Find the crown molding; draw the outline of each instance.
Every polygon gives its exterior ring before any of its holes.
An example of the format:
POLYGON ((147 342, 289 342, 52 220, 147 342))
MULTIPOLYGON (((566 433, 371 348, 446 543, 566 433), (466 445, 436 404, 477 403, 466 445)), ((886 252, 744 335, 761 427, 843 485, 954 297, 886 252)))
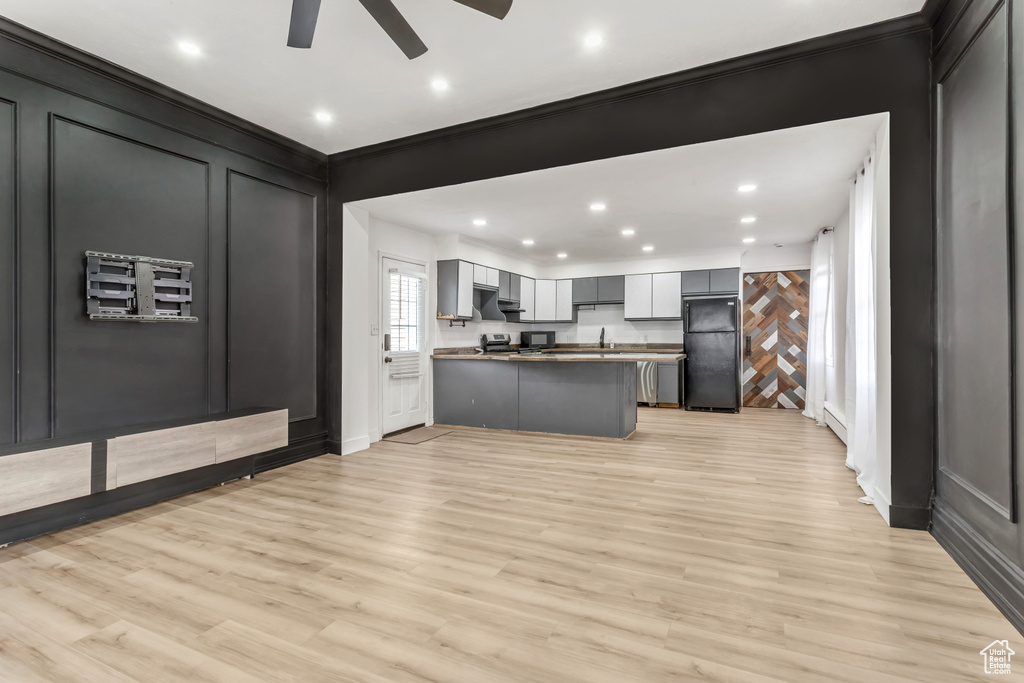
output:
POLYGON ((920 13, 811 39, 678 72, 517 111, 332 154, 328 157, 331 165, 389 154, 420 146, 468 136, 632 99, 644 97, 706 81, 757 70, 880 41, 931 30, 931 24, 920 13))
MULTIPOLYGON (((183 109, 192 114, 260 141, 290 155, 298 156, 317 166, 325 166, 327 162, 326 154, 282 135, 181 92, 147 77, 67 44, 0 16, 0 37, 28 48, 54 59, 101 76, 120 85, 183 109)), ((31 74, 26 74, 5 64, 5 70, 32 78, 31 74)), ((89 98, 88 93, 73 93, 89 98)), ((222 146, 218 141, 209 140, 222 146)))

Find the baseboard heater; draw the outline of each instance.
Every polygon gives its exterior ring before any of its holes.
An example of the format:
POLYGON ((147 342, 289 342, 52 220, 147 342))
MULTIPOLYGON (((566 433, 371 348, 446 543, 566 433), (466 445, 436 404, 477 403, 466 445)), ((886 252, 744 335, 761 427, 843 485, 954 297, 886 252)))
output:
POLYGON ((844 422, 841 420, 830 410, 828 404, 825 407, 825 424, 842 440, 844 444, 847 444, 847 431, 844 422))

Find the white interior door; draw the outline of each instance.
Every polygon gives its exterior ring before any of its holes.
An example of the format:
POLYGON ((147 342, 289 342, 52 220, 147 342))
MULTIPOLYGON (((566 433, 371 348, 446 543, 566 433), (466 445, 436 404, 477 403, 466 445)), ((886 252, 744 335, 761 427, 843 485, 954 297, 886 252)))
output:
POLYGON ((425 318, 426 298, 426 266, 401 261, 385 257, 382 261, 382 323, 381 387, 383 410, 383 434, 387 434, 426 423, 426 368, 427 346, 425 318))

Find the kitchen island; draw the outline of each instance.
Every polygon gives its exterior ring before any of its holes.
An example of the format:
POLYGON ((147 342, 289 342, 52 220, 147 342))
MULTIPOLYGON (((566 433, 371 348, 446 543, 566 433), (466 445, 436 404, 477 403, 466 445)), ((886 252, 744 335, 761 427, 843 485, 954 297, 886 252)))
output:
POLYGON ((676 362, 686 357, 680 350, 582 350, 554 349, 553 352, 532 354, 506 353, 477 354, 459 350, 444 350, 433 355, 434 420, 436 425, 457 426, 622 439, 628 438, 635 432, 637 411, 636 363, 648 361, 676 362))

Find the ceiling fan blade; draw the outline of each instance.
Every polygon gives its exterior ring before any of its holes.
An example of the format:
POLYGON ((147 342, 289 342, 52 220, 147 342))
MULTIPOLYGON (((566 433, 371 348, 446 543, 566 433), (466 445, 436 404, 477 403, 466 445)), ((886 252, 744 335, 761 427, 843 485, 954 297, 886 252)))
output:
POLYGON ((489 15, 500 20, 505 18, 512 6, 514 0, 455 0, 456 2, 489 15))
POLYGON ((361 3, 381 27, 410 60, 414 59, 427 52, 427 47, 400 13, 391 0, 360 0, 361 3))
POLYGON ((287 46, 297 48, 310 48, 312 43, 321 4, 321 0, 293 0, 287 46))

